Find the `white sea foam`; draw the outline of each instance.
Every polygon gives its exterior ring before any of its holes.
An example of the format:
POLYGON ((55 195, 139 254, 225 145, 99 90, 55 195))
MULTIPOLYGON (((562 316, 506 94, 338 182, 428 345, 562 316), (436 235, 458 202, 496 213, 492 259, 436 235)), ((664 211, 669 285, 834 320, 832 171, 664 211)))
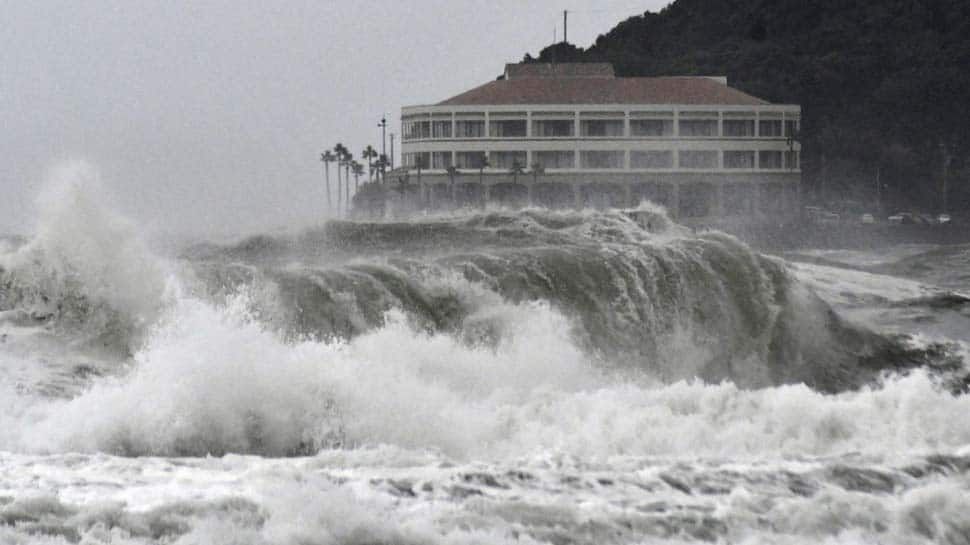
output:
POLYGON ((390 315, 387 326, 347 343, 285 342, 247 315, 247 299, 241 295, 222 308, 187 298, 176 305, 137 355, 130 375, 101 381, 73 400, 41 402, 6 416, 1 449, 39 452, 102 451, 137 454, 249 452, 280 455, 311 445, 339 444, 345 446, 388 444, 415 449, 436 449, 458 458, 526 456, 551 451, 590 457, 682 455, 741 459, 833 455, 855 452, 873 456, 949 451, 970 444, 969 399, 940 391, 924 373, 888 379, 882 386, 830 396, 797 385, 745 391, 729 383, 713 385, 685 381, 662 386, 647 378, 604 376, 570 341, 567 321, 543 304, 524 305, 506 315, 508 333, 496 347, 469 346, 448 335, 415 333, 398 313, 390 315))

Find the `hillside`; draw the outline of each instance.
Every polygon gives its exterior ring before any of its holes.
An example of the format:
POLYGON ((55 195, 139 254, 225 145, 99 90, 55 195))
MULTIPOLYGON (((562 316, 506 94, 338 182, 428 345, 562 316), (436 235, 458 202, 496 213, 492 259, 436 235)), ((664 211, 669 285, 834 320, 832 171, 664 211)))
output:
POLYGON ((963 0, 678 0, 660 12, 629 18, 602 36, 586 51, 561 43, 542 50, 537 60, 611 61, 623 76, 688 75, 727 75, 733 87, 775 102, 802 104, 803 110, 802 142, 804 179, 810 200, 874 202, 877 171, 889 206, 938 210, 942 205, 943 172, 946 163, 949 210, 970 210, 970 36, 970 3, 963 0))

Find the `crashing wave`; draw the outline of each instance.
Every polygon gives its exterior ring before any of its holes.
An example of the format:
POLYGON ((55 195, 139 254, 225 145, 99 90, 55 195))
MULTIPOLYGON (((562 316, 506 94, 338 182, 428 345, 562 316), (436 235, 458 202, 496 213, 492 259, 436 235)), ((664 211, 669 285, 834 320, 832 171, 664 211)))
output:
POLYGON ((137 338, 147 332, 163 308, 167 286, 166 274, 160 262, 149 252, 131 224, 113 212, 100 200, 103 193, 96 172, 84 163, 77 163, 58 169, 38 202, 40 215, 37 233, 30 241, 0 255, 0 310, 5 320, 20 326, 43 326, 74 338, 82 344, 108 346, 123 353, 137 347, 137 338))

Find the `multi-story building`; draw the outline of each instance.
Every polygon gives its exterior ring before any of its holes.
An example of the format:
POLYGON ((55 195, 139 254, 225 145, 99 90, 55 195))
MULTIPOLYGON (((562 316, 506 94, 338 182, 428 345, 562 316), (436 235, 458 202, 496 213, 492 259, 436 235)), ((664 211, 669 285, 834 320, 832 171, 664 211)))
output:
POLYGON ((413 172, 420 168, 421 203, 437 208, 445 203, 472 204, 486 200, 519 204, 529 199, 550 206, 633 206, 644 198, 663 204, 679 217, 740 216, 783 213, 796 207, 800 177, 798 132, 800 120, 800 106, 772 104, 728 86, 725 77, 616 77, 612 65, 603 63, 507 64, 503 77, 433 105, 402 108, 402 166, 413 172))

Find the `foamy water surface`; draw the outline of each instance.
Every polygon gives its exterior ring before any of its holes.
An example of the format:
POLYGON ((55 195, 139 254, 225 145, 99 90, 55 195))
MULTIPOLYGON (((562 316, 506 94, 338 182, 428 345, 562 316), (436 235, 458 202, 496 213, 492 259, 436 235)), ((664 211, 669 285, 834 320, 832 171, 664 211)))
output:
POLYGON ((0 264, 0 543, 641 543, 645 542, 816 543, 966 543, 970 535, 970 398, 954 386, 967 351, 956 331, 965 315, 953 291, 888 275, 760 258, 738 242, 718 236, 697 238, 672 226, 656 234, 624 215, 592 212, 499 214, 404 228, 404 238, 443 231, 461 249, 397 262, 377 254, 335 258, 305 241, 273 241, 164 259, 150 252, 133 226, 101 203, 90 168, 77 165, 61 172, 40 206, 37 236, 3 249, 0 264), (949 314, 933 312, 934 301, 947 301, 949 314), (932 327, 914 316, 944 316, 932 327))

